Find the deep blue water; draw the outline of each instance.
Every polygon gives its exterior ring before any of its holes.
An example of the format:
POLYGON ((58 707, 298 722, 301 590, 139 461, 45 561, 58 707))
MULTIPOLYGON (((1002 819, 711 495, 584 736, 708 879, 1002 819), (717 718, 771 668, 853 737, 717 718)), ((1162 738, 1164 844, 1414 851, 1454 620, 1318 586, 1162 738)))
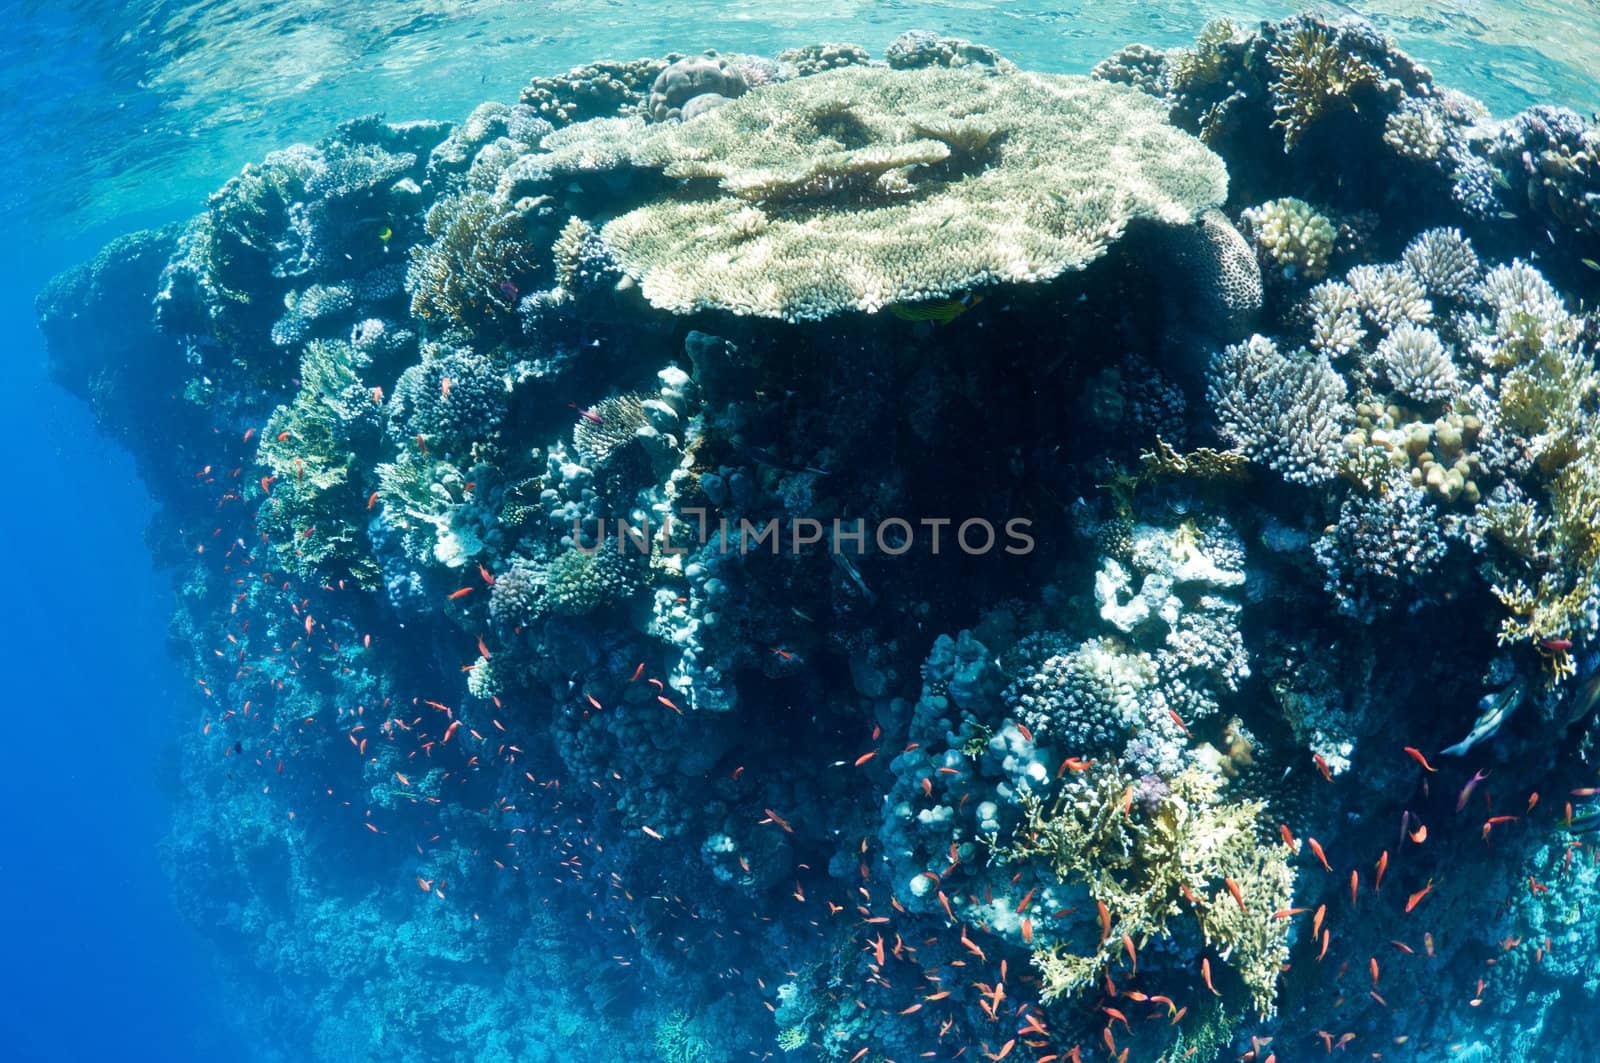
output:
MULTIPOLYGON (((252 1059, 228 1012, 241 1004, 220 992, 205 949, 177 911, 156 848, 169 823, 176 735, 193 718, 176 707, 193 692, 166 646, 173 592, 167 575, 153 570, 144 535, 151 505, 126 453, 98 431, 85 407, 49 381, 31 301, 45 279, 94 253, 108 239, 135 226, 186 217, 200 198, 292 126, 307 140, 350 113, 349 99, 383 82, 338 83, 338 94, 324 99, 309 76, 279 98, 279 85, 252 81, 232 115, 213 80, 187 99, 166 80, 160 98, 140 96, 145 79, 165 77, 162 33, 182 37, 178 5, 131 5, 113 18, 80 4, 45 16, 37 7, 4 5, 29 27, 0 52, 9 91, 0 94, 0 128, 34 149, 60 142, 61 160, 32 152, 8 152, 0 203, 10 205, 0 244, 0 333, 10 357, 0 399, 3 556, 8 559, 5 649, 9 682, 0 727, 8 755, 0 783, 4 831, 0 845, 0 1058, 28 1061, 252 1059), (139 178, 109 171, 99 157, 130 161, 139 178), (51 187, 57 160, 71 187, 51 187), (124 139, 149 153, 127 154, 124 139), (147 62, 128 62, 138 46, 147 62)), ((455 118, 476 98, 512 96, 526 72, 503 60, 513 29, 536 36, 496 4, 496 68, 474 70, 458 20, 440 37, 438 63, 455 63, 462 72, 435 108, 414 93, 385 100, 412 114, 455 118)), ((560 52, 540 62, 544 70, 624 48, 628 54, 656 49, 655 39, 634 46, 625 26, 609 21, 588 34, 559 32, 560 52)), ((1592 104, 1594 81, 1551 59, 1547 84, 1530 78, 1497 86, 1513 104, 1526 103, 1554 83, 1571 90, 1565 101, 1592 104)), ((857 11, 844 10, 823 27, 744 23, 736 35, 745 46, 781 28, 783 45, 847 32, 857 11)), ((1541 58, 1514 42, 1502 54, 1508 69, 1537 70, 1541 58)), ((1157 28, 1183 40, 1199 25, 1162 20, 1157 28)), ((894 29, 919 22, 913 5, 895 5, 894 29)), ((1094 39, 1138 37, 1137 26, 1101 28, 1094 39)), ((242 15, 212 32, 258 33, 242 15)), ((309 66, 337 59, 338 49, 302 56, 309 66)), ((1064 64, 1080 68, 1100 57, 1098 46, 1064 64)), ((409 47, 426 51, 425 26, 406 36, 409 47)), ((861 35, 881 44, 880 12, 861 35)), ((1025 37, 1024 29, 1011 17, 995 27, 1025 37)), ((937 17, 953 28, 961 14, 941 7, 937 17)), ((183 54, 205 54, 187 38, 183 54)), ((964 32, 985 40, 981 24, 964 32)))
POLYGON ((204 954, 176 910, 155 849, 171 814, 161 775, 172 771, 169 750, 178 722, 171 703, 182 685, 163 638, 172 599, 168 581, 153 570, 142 537, 150 505, 126 455, 96 430, 87 411, 47 380, 30 298, 39 277, 94 251, 94 238, 62 243, 11 229, 0 265, 0 332, 6 336, 11 368, 0 402, 7 443, 3 552, 12 561, 5 641, 9 743, 14 753, 0 783, 6 840, 0 855, 0 935, 7 958, 0 976, 0 1053, 17 1060, 203 1060, 235 1055, 241 1046, 227 1034, 204 954))

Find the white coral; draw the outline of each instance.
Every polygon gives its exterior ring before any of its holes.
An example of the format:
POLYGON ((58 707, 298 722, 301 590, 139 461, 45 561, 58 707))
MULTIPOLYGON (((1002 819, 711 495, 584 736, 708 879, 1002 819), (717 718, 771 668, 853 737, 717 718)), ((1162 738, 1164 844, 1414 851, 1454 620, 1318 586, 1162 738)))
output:
POLYGON ((1459 391, 1460 381, 1456 366, 1439 335, 1433 329, 1404 322, 1395 327, 1378 346, 1378 357, 1390 382, 1400 394, 1422 403, 1442 402, 1459 391))

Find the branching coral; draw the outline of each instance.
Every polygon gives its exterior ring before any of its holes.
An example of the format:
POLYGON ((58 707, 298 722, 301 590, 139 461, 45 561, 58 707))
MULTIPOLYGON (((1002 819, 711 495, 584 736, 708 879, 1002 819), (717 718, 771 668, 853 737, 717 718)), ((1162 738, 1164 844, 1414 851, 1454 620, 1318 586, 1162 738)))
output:
POLYGON ((1532 266, 1517 262, 1488 271, 1478 291, 1491 316, 1484 319, 1476 351, 1487 364, 1501 371, 1499 386, 1500 410, 1508 426, 1526 435, 1547 498, 1531 515, 1515 508, 1495 510, 1490 532, 1505 543, 1538 544, 1521 557, 1528 570, 1497 585, 1495 591, 1512 614, 1501 628, 1502 641, 1566 637, 1600 631, 1600 433, 1600 371, 1579 339, 1579 324, 1547 281, 1532 266))
POLYGON ((1376 356, 1396 393, 1423 404, 1435 404, 1447 400, 1457 393, 1460 383, 1457 368, 1439 336, 1434 330, 1406 322, 1395 327, 1378 345, 1376 356))
POLYGON ((1276 44, 1267 57, 1274 73, 1269 85, 1277 118, 1274 125, 1283 129, 1286 152, 1296 147, 1309 127, 1331 112, 1351 106, 1350 93, 1359 87, 1375 85, 1381 77, 1380 71, 1364 59, 1340 47, 1334 33, 1326 26, 1310 18, 1302 20, 1286 37, 1276 44))
POLYGON ((459 460, 472 459, 474 449, 481 453, 491 448, 506 414, 509 388, 505 369, 494 359, 465 347, 454 349, 435 344, 423 344, 422 360, 403 371, 396 383, 388 408, 390 436, 399 444, 419 444, 435 453, 449 454, 459 460))
POLYGON ((1260 843, 1255 832, 1262 806, 1255 802, 1219 802, 1215 778, 1191 769, 1172 779, 1164 795, 1137 819, 1122 814, 1127 781, 1113 771, 1094 772, 1089 779, 1066 788, 1051 802, 1024 796, 1025 822, 995 856, 1003 862, 1044 860, 1063 881, 1085 883, 1095 901, 1104 906, 1111 922, 1097 949, 1085 955, 1061 944, 1036 949, 1033 960, 1043 979, 1044 1000, 1076 995, 1094 983, 1122 949, 1122 934, 1139 941, 1166 934, 1168 918, 1185 907, 1185 889, 1199 902, 1186 905, 1198 919, 1205 941, 1238 972, 1259 1015, 1272 1016, 1280 967, 1287 958, 1288 927, 1270 914, 1289 905, 1294 877, 1287 861, 1288 847, 1260 843), (1226 889, 1227 879, 1238 886, 1247 903, 1241 908, 1226 889))
POLYGON ((1600 233, 1600 126, 1565 108, 1537 105, 1502 126, 1490 150, 1491 157, 1515 183, 1515 189, 1526 208, 1563 226, 1591 235, 1600 233))
POLYGON ((536 265, 523 216, 483 191, 471 190, 438 201, 428 212, 425 229, 431 242, 414 247, 405 285, 412 295, 411 310, 416 317, 473 326, 508 317, 515 308, 519 292, 527 287, 536 265))
POLYGON ((1405 267, 1417 277, 1429 295, 1449 299, 1460 299, 1469 295, 1477 284, 1481 271, 1477 253, 1457 228, 1436 228, 1420 233, 1407 247, 1402 257, 1405 267))
POLYGON ((604 399, 591 410, 585 411, 574 427, 573 438, 574 448, 587 462, 597 465, 604 464, 619 450, 635 440, 641 430, 648 428, 649 422, 643 402, 648 396, 625 394, 604 399))
POLYGON ((1354 413, 1345 399, 1347 386, 1325 356, 1280 353, 1275 343, 1259 335, 1224 349, 1212 360, 1208 397, 1219 417, 1221 435, 1229 442, 1243 449, 1250 459, 1279 473, 1290 481, 1308 483, 1331 478, 1337 469, 1340 442, 1354 413))
POLYGON ((1408 592, 1424 585, 1446 556, 1447 544, 1425 493, 1395 473, 1388 476, 1372 492, 1351 493, 1342 505, 1337 524, 1315 543, 1314 552, 1327 574, 1327 586, 1343 613, 1369 620, 1381 612, 1395 607, 1408 592))
POLYGON ((263 432, 257 460, 272 472, 262 482, 270 491, 259 512, 259 522, 286 566, 298 574, 323 578, 354 577, 361 586, 370 586, 377 573, 366 552, 360 517, 362 506, 354 477, 358 451, 374 444, 377 437, 377 407, 357 374, 359 357, 349 344, 319 341, 310 344, 301 360, 301 388, 293 402, 274 411, 263 432))
POLYGON ((1362 321, 1359 297, 1354 289, 1343 282, 1330 280, 1317 285, 1307 295, 1306 308, 1311 320, 1311 332, 1309 345, 1312 350, 1336 359, 1345 358, 1359 352, 1367 333, 1362 321))
POLYGON ((1045 636, 1035 636, 1015 651, 1024 672, 1006 693, 1005 700, 1015 714, 1041 736, 1087 755, 1118 755, 1132 730, 1138 727, 1144 718, 1140 700, 1148 698, 1156 683, 1155 667, 1147 654, 1125 652, 1116 643, 1101 639, 1089 640, 1063 653, 1047 653, 1054 641, 1045 636), (1044 659, 1021 664, 1031 653, 1045 651, 1044 659))
POLYGON ((670 55, 661 59, 642 59, 631 61, 603 61, 579 66, 558 75, 537 77, 521 90, 519 101, 556 127, 591 119, 615 116, 625 108, 640 105, 659 73, 680 56, 670 55))
POLYGON ((1290 196, 1266 202, 1243 212, 1242 216, 1266 259, 1288 277, 1298 276, 1316 281, 1325 275, 1337 232, 1331 222, 1305 201, 1290 196))
POLYGON ((992 48, 960 38, 940 36, 928 30, 913 30, 899 35, 886 47, 884 59, 894 69, 914 69, 932 66, 953 67, 974 65, 1010 71, 1015 69, 1014 65, 1004 59, 992 48))
POLYGON ((1422 282, 1410 271, 1398 265, 1357 266, 1346 274, 1346 282, 1355 290, 1364 316, 1380 329, 1389 330, 1404 322, 1427 324, 1433 319, 1432 303, 1426 298, 1422 282))
POLYGON ((1385 120, 1384 141, 1402 157, 1416 161, 1428 162, 1437 161, 1450 142, 1445 117, 1438 105, 1432 100, 1414 99, 1406 101, 1385 120))

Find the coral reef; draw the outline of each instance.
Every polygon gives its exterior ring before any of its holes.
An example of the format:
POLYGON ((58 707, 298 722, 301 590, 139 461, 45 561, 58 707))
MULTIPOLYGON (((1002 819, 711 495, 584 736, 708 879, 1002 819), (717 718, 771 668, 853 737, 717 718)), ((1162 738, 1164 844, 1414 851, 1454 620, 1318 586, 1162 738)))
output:
POLYGON ((497 317, 508 317, 515 308, 519 292, 530 287, 530 276, 537 266, 527 242, 525 220, 517 210, 504 207, 483 191, 469 191, 439 201, 428 212, 425 224, 430 243, 415 248, 405 283, 411 295, 411 313, 424 320, 440 318, 472 327, 497 317))
POLYGON ((1594 125, 1549 107, 1497 122, 1358 20, 1301 16, 1251 27, 1215 21, 1187 49, 1126 48, 1083 78, 1025 72, 984 44, 918 30, 897 37, 879 61, 854 44, 590 63, 474 109, 455 125, 359 119, 244 168, 186 225, 124 238, 46 287, 37 304, 55 376, 131 451, 156 503, 148 541, 176 583, 172 642, 186 672, 176 818, 165 851, 181 901, 287 1058, 499 1060, 655 1052, 668 1063, 785 1057, 835 1063, 919 1058, 1257 1060, 1349 1049, 1396 1060, 1581 1058, 1593 999, 1594 783, 1600 755, 1600 369, 1596 369, 1594 125))

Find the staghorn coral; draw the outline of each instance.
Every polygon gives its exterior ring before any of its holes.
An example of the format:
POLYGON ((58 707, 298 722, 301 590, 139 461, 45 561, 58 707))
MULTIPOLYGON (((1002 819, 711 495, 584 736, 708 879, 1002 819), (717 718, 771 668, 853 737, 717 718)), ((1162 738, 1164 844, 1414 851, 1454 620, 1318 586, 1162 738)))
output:
POLYGON ((1247 341, 1229 346, 1212 359, 1207 395, 1219 419, 1219 431, 1230 444, 1240 447, 1252 461, 1270 468, 1292 482, 1312 483, 1331 478, 1337 470, 1340 443, 1354 412, 1346 401, 1346 384, 1324 355, 1281 354, 1274 342, 1257 334, 1247 341))
POLYGON ((405 284, 411 295, 411 312, 421 319, 441 319, 470 327, 510 318, 520 291, 529 286, 529 279, 537 265, 523 216, 483 191, 471 190, 441 199, 429 209, 425 229, 431 242, 413 247, 405 284))
POLYGON ((716 308, 740 314, 807 319, 948 295, 984 283, 1042 281, 1091 262, 1138 216, 1182 225, 1223 197, 1226 181, 1220 162, 1198 143, 1164 124, 1160 106, 1136 93, 1083 78, 985 74, 939 68, 905 71, 853 68, 758 88, 697 122, 646 129, 618 126, 569 129, 548 139, 550 173, 612 165, 622 158, 687 182, 679 195, 658 199, 606 223, 601 233, 654 306, 680 313, 716 308))
POLYGON ((380 519, 386 530, 398 536, 405 561, 421 567, 460 568, 484 550, 484 522, 476 519, 467 497, 469 480, 458 466, 430 456, 414 445, 405 448, 394 461, 376 465, 380 519))
POLYGON ((1337 232, 1329 220, 1304 201, 1293 197, 1285 197, 1245 210, 1241 216, 1264 257, 1279 269, 1283 277, 1302 277, 1317 281, 1325 275, 1337 232))

